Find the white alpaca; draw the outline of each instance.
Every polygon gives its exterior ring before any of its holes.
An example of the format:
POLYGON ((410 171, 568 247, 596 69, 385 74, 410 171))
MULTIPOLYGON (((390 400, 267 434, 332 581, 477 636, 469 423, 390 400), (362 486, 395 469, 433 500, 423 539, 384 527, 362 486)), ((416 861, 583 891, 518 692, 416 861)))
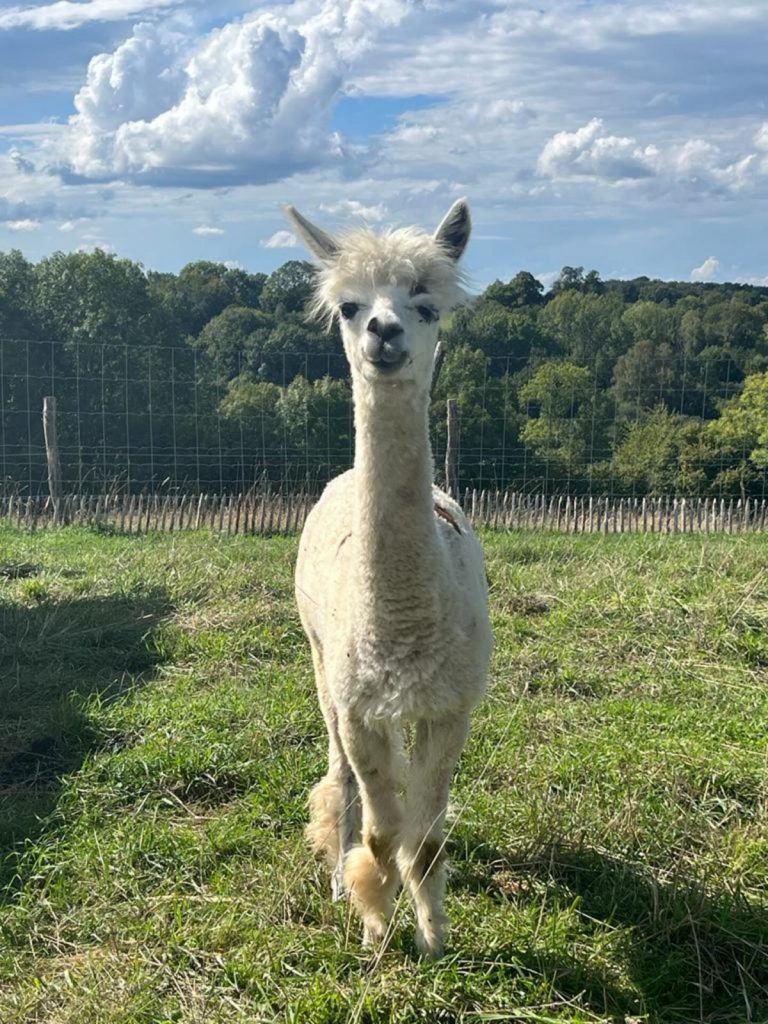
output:
POLYGON ((376 235, 368 230, 354 231, 336 241, 289 207, 286 213, 320 265, 314 311, 338 316, 353 383, 356 436, 354 468, 330 483, 308 519, 301 540, 296 575, 297 604, 311 644, 319 696, 329 735, 329 770, 310 796, 309 840, 332 864, 334 897, 349 891, 364 925, 364 942, 373 943, 383 938, 401 877, 408 888, 416 909, 418 948, 428 956, 441 955, 445 933, 443 829, 451 777, 467 736, 470 711, 484 693, 492 645, 482 550, 458 504, 432 485, 433 469, 428 433, 428 402, 440 313, 448 310, 461 296, 458 262, 468 240, 471 222, 465 201, 455 203, 432 237, 411 228, 376 235), (403 726, 415 726, 410 767, 403 778, 403 726))

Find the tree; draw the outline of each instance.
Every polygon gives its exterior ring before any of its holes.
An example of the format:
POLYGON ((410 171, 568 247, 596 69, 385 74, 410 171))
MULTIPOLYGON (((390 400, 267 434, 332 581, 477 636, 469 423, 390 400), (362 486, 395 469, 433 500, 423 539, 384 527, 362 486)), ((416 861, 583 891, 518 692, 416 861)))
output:
POLYGON ((36 336, 37 323, 34 298, 35 290, 33 265, 26 260, 20 250, 13 250, 9 253, 0 253, 0 335, 28 338, 36 336))
POLYGON ((445 416, 446 398, 457 399, 460 425, 461 450, 465 454, 471 450, 479 454, 486 429, 490 429, 491 421, 483 394, 487 385, 487 360, 482 351, 463 345, 448 351, 435 390, 432 406, 432 422, 438 447, 444 448, 446 431, 445 416))
POLYGON ((631 424, 614 454, 613 473, 622 486, 630 492, 651 495, 679 494, 688 495, 699 494, 706 483, 706 475, 702 463, 706 457, 700 422, 670 412, 664 404, 658 404, 647 417, 631 424))
POLYGON ((473 309, 459 309, 444 333, 445 342, 450 347, 469 346, 474 349, 479 349, 494 361, 489 368, 490 373, 499 375, 505 372, 507 359, 513 371, 521 369, 536 346, 541 344, 541 337, 537 325, 536 317, 532 310, 523 308, 511 309, 496 302, 483 299, 473 309))
POLYGON ((268 312, 278 314, 304 311, 312 292, 316 271, 312 264, 306 261, 292 260, 282 265, 269 276, 263 287, 260 298, 261 307, 268 312))
POLYGON ((768 468, 768 372, 753 375, 747 378, 742 392, 726 404, 719 419, 709 423, 709 433, 717 452, 731 461, 731 466, 723 467, 715 481, 716 485, 725 486, 729 483, 737 483, 741 496, 745 497, 751 484, 759 482, 764 485, 768 468))
POLYGON ((608 384, 617 355, 627 348, 627 333, 622 321, 623 307, 618 297, 612 294, 601 295, 585 294, 571 288, 558 294, 542 309, 538 319, 539 331, 550 336, 560 350, 570 361, 592 368, 598 380, 599 386, 604 387, 608 384))
POLYGON ((198 338, 198 344, 214 365, 217 377, 223 380, 229 380, 241 373, 250 363, 253 350, 257 348, 261 332, 269 333, 274 327, 274 318, 259 310, 233 305, 226 308, 204 326, 198 338))
POLYGON ((353 443, 352 391, 348 382, 335 380, 327 377, 311 382, 298 375, 287 388, 281 389, 280 410, 293 472, 308 482, 323 483, 349 465, 352 459, 353 443))
POLYGON ((177 276, 172 274, 152 272, 148 275, 150 288, 157 303, 164 311, 170 330, 175 330, 178 334, 196 337, 208 322, 232 305, 258 309, 261 292, 267 278, 265 274, 251 274, 239 268, 230 268, 223 264, 210 261, 196 261, 186 265, 177 276))
POLYGON ((589 369, 572 363, 551 361, 542 365, 520 391, 520 401, 525 411, 526 421, 522 430, 522 439, 546 464, 548 477, 550 467, 559 473, 565 473, 567 482, 585 471, 590 454, 596 410, 594 395, 594 379, 589 369))
POLYGON ((497 280, 487 287, 482 297, 485 300, 491 300, 511 309, 529 306, 539 306, 543 304, 544 285, 539 281, 528 271, 520 271, 509 282, 505 284, 497 280))
POLYGON ((606 287, 596 270, 591 270, 585 276, 583 267, 576 267, 564 266, 551 288, 552 295, 557 295, 569 290, 573 290, 588 294, 601 295, 606 291, 606 287))

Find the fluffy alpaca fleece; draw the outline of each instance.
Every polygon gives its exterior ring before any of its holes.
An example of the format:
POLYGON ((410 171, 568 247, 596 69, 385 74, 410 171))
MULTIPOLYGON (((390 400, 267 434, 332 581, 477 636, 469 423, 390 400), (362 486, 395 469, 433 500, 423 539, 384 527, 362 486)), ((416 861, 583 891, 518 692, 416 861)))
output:
POLYGON ((314 297, 310 307, 311 313, 319 318, 326 317, 333 318, 340 302, 356 295, 361 288, 401 285, 410 289, 421 284, 442 309, 450 309, 464 299, 463 275, 448 251, 435 243, 433 238, 412 228, 400 228, 377 234, 369 229, 348 232, 340 237, 337 259, 319 268, 314 297))
POLYGON ((430 957, 441 954, 445 931, 443 826, 451 776, 467 735, 470 711, 484 693, 492 645, 482 551, 457 503, 432 485, 433 467, 428 435, 427 411, 438 319, 462 295, 457 262, 469 233, 468 211, 462 202, 455 204, 433 237, 409 229, 378 236, 365 230, 336 241, 292 211, 293 224, 322 263, 315 308, 339 319, 353 382, 356 436, 354 468, 329 484, 304 526, 296 572, 296 592, 301 617, 312 646, 319 697, 329 734, 329 770, 311 796, 308 837, 333 866, 334 892, 350 891, 368 942, 382 938, 401 877, 415 902, 418 947, 430 957), (403 727, 413 725, 411 762, 403 779, 403 727), (387 337, 390 347, 386 366, 377 356, 387 337))

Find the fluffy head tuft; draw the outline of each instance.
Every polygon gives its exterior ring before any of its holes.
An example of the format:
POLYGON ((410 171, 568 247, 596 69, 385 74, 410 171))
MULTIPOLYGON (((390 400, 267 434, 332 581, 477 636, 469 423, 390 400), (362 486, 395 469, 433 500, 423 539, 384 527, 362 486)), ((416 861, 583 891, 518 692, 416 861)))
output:
POLYGON ((326 318, 330 324, 341 302, 355 300, 361 290, 385 286, 401 286, 411 289, 417 286, 426 292, 441 310, 447 310, 464 300, 465 275, 448 249, 429 235, 415 228, 398 228, 378 234, 369 229, 353 230, 341 236, 338 251, 332 261, 323 264, 318 271, 314 296, 310 306, 310 314, 319 318, 326 318))

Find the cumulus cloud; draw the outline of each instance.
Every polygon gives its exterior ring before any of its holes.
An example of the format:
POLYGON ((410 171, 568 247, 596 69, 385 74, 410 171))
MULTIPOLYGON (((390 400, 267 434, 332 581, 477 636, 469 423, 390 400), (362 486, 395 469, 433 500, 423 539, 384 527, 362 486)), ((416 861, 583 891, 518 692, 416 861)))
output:
POLYGON ((219 236, 225 233, 223 229, 219 227, 203 224, 192 229, 194 234, 201 236, 219 236))
POLYGON ((704 282, 712 280, 719 270, 720 262, 713 256, 709 256, 700 266, 693 269, 690 275, 691 281, 700 282, 704 282))
POLYGON ((11 231, 18 232, 29 232, 37 230, 41 227, 41 223, 39 220, 31 218, 25 218, 23 219, 7 221, 7 226, 11 231))
POLYGON ((560 131, 547 141, 538 158, 537 169, 538 176, 557 181, 575 181, 581 178, 611 184, 625 184, 653 178, 669 186, 686 185, 696 191, 736 192, 753 184, 760 169, 758 156, 752 152, 731 160, 712 142, 696 138, 663 147, 653 144, 643 145, 633 137, 620 137, 604 134, 603 120, 595 118, 574 132, 560 131))
POLYGON ((23 28, 39 30, 72 30, 90 22, 117 21, 131 19, 149 12, 178 5, 182 0, 86 0, 86 2, 71 2, 71 0, 57 0, 57 2, 32 7, 28 6, 14 6, 0 14, 0 30, 23 28))
POLYGON ((582 177, 600 178, 615 181, 650 177, 654 174, 659 152, 652 146, 642 148, 634 138, 603 135, 603 120, 594 117, 589 123, 574 132, 561 131, 555 134, 545 145, 537 161, 537 171, 540 176, 558 179, 566 179, 582 177))
POLYGON ((294 234, 287 230, 279 230, 262 242, 262 247, 271 249, 290 248, 297 248, 299 245, 298 240, 294 234))
POLYGON ((366 205, 357 200, 341 200, 331 204, 320 204, 320 209, 333 215, 348 217, 358 217, 366 221, 377 223, 383 221, 387 212, 385 205, 381 203, 373 205, 366 205))
POLYGON ((120 178, 137 182, 202 185, 274 182, 302 170, 353 164, 355 155, 327 125, 331 105, 342 89, 347 68, 373 41, 377 28, 400 21, 408 12, 407 0, 359 0, 343 4, 336 0, 306 0, 304 4, 253 14, 215 30, 200 39, 191 39, 162 25, 140 24, 114 52, 101 54, 90 60, 86 81, 75 98, 76 109, 63 148, 62 169, 75 178, 105 180, 120 178))
POLYGON ((8 153, 9 158, 17 171, 24 174, 30 174, 35 171, 35 167, 34 163, 24 157, 17 147, 12 147, 8 153))

